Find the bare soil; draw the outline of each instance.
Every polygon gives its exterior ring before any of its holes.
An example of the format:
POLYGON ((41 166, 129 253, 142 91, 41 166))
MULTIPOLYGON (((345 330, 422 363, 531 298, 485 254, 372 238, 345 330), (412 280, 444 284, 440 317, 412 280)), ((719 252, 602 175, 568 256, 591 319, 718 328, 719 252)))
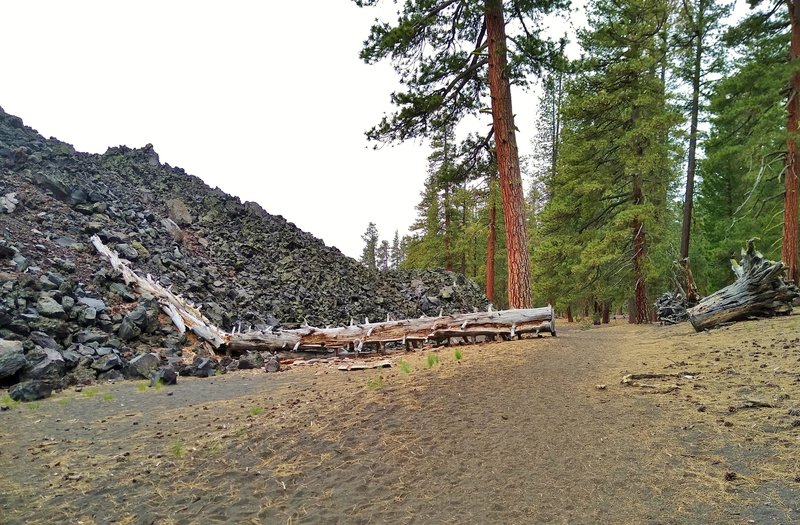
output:
POLYGON ((696 335, 687 323, 672 327, 619 325, 585 329, 561 324, 559 336, 395 355, 392 369, 342 372, 322 364, 275 374, 240 372, 206 380, 180 379, 178 386, 153 389, 131 382, 65 392, 38 403, 15 406, 0 415, 0 523, 158 523, 708 523, 800 523, 800 416, 790 409, 800 407, 800 315, 748 322, 696 335), (634 372, 661 375, 622 384, 621 379, 634 372), (428 368, 430 354, 440 360, 428 368))

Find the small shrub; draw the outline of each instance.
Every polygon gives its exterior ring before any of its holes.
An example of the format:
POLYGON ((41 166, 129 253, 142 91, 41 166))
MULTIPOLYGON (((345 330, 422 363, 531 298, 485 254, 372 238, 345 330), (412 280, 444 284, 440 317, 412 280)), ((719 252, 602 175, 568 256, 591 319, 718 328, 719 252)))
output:
POLYGON ((382 375, 377 377, 369 380, 367 384, 368 388, 375 389, 380 388, 384 386, 384 381, 382 375))
POLYGON ((463 357, 463 353, 461 350, 457 349, 456 349, 454 353, 454 357, 456 361, 460 361, 463 357))
POLYGON ((435 365, 439 363, 439 359, 438 355, 434 354, 428 354, 426 361, 427 368, 431 368, 435 365))
POLYGON ((181 459, 185 452, 185 445, 179 440, 177 440, 172 443, 171 447, 171 451, 177 459, 181 459))
POLYGON ((249 413, 254 416, 256 416, 261 414, 265 411, 262 407, 254 406, 249 409, 249 413))
POLYGON ((402 373, 409 374, 412 370, 412 368, 410 363, 402 359, 398 362, 398 365, 399 369, 402 373))

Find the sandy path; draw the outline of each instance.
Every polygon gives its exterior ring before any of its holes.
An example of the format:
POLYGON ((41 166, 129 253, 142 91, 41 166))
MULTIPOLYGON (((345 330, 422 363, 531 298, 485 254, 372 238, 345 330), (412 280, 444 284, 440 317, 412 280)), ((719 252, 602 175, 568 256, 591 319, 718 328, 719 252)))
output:
MULTIPOLYGON (((588 330, 562 329, 560 336, 462 348, 464 358, 456 362, 452 348, 437 353, 441 362, 428 369, 423 355, 404 356, 413 369, 343 373, 320 367, 267 376, 259 372, 234 374, 208 381, 183 381, 175 388, 141 392, 130 383, 101 388, 93 397, 74 393, 42 402, 37 409, 19 408, 0 414, 0 523, 524 523, 750 523, 791 523, 799 519, 800 483, 792 484, 791 447, 800 444, 800 432, 781 427, 781 444, 753 439, 743 421, 730 428, 719 423, 726 406, 725 392, 679 379, 680 388, 667 394, 651 394, 618 384, 624 373, 667 370, 677 361, 694 368, 726 363, 706 359, 709 349, 725 344, 725 332, 710 336, 689 334, 686 327, 615 327, 588 330), (782 450, 788 456, 773 477, 750 464, 782 450), (737 480, 725 481, 724 474, 733 469, 741 474, 737 480), (698 413, 698 395, 710 409, 698 413)), ((796 317, 774 327, 775 334, 798 325, 796 317)), ((783 387, 800 400, 800 389, 789 383, 783 387)), ((771 332, 760 329, 758 337, 769 338, 771 332)))

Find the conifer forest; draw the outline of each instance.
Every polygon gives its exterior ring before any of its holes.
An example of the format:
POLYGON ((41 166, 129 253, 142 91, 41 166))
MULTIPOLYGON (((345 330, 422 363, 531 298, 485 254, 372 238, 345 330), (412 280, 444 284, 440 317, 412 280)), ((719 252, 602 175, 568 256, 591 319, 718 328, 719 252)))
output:
MULTIPOLYGON (((374 24, 360 55, 368 63, 390 60, 403 87, 390 96, 396 111, 386 115, 366 135, 378 144, 425 138, 432 148, 411 234, 383 240, 372 222, 364 235, 363 262, 372 268, 446 268, 481 283, 489 300, 501 307, 551 304, 565 317, 623 315, 637 323, 653 320, 653 302, 662 292, 695 288, 704 297, 735 279, 730 266, 750 238, 767 259, 783 261, 787 278, 798 282, 797 134, 800 42, 799 11, 794 2, 752 1, 748 6, 717 0, 589 0, 585 6, 571 6, 565 1, 442 0, 404 3, 394 24, 374 24), (514 97, 537 97, 536 121, 513 121, 509 85, 515 86, 514 97), (519 155, 513 131, 520 127, 535 130, 529 154, 519 155), (499 29, 490 23, 490 11, 500 18, 499 29)), ((376 2, 356 1, 365 8, 376 2)))

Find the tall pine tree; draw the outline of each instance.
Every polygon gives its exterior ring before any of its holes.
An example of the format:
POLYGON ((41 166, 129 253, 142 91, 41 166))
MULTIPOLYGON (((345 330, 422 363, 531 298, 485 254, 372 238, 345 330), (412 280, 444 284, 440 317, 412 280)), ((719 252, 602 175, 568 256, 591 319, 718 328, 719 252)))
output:
MULTIPOLYGON (((490 102, 492 118, 492 131, 482 139, 486 143, 494 136, 508 243, 509 301, 513 307, 530 307, 530 264, 528 255, 523 193, 510 92, 511 82, 524 83, 527 73, 536 72, 546 58, 548 45, 540 36, 542 15, 566 4, 566 0, 518 0, 506 6, 502 0, 423 0, 404 3, 395 24, 375 23, 360 55, 368 64, 390 58, 405 90, 392 95, 392 101, 399 109, 367 133, 369 138, 381 141, 400 141, 417 137, 428 137, 442 129, 453 129, 466 115, 477 115, 490 102)), ((360 6, 374 5, 378 0, 354 0, 360 6)))
POLYGON ((579 34, 585 57, 579 62, 576 79, 568 84, 558 168, 552 184, 553 192, 543 211, 543 234, 537 258, 545 269, 539 276, 553 296, 568 294, 567 303, 583 298, 587 304, 631 298, 631 320, 639 323, 649 321, 648 280, 652 275, 653 246, 660 246, 671 220, 670 194, 675 178, 674 161, 669 132, 677 122, 677 117, 668 107, 662 75, 664 61, 663 30, 669 14, 669 4, 663 0, 597 0, 590 6, 590 29, 579 34))

